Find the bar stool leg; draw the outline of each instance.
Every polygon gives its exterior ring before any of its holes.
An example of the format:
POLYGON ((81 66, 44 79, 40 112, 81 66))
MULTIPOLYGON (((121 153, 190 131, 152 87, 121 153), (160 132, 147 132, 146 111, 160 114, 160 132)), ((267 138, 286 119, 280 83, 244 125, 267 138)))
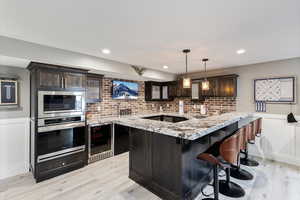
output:
POLYGON ((230 172, 230 176, 237 179, 242 180, 252 180, 254 178, 252 174, 249 172, 245 170, 240 168, 240 155, 238 155, 237 164, 237 166, 233 165, 231 165, 230 172))
POLYGON ((213 177, 214 181, 213 179, 214 194, 214 198, 205 198, 201 200, 219 200, 219 186, 218 173, 219 169, 218 171, 218 166, 216 165, 214 165, 213 170, 213 177))
POLYGON ((227 168, 226 171, 226 180, 220 180, 219 183, 219 192, 224 195, 229 197, 238 198, 243 197, 245 194, 245 192, 242 187, 237 184, 230 181, 230 168, 227 168))
POLYGON ((240 161, 241 164, 243 165, 257 167, 255 166, 259 166, 259 163, 257 161, 249 159, 248 156, 248 151, 246 148, 245 153, 245 158, 241 158, 240 161))

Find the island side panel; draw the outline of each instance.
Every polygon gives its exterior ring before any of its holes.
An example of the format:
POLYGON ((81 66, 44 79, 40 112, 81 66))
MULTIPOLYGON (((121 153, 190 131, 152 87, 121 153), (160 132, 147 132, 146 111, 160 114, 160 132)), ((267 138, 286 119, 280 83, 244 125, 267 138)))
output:
POLYGON ((151 150, 151 133, 143 130, 132 128, 130 128, 129 133, 129 178, 133 179, 133 180, 147 188, 150 186, 151 180, 152 179, 151 158, 152 151, 151 150))
POLYGON ((208 183, 210 179, 209 175, 211 175, 210 171, 213 167, 206 162, 198 160, 197 157, 199 154, 205 152, 210 146, 210 140, 209 136, 206 136, 193 141, 187 140, 182 140, 182 165, 181 163, 182 169, 181 175, 182 185, 182 199, 192 199, 198 195, 201 191, 201 188, 208 183))
POLYGON ((130 162, 129 177, 133 180, 157 195, 162 198, 168 200, 177 200, 181 199, 182 192, 181 175, 181 148, 180 139, 173 137, 134 128, 130 128, 130 139, 129 162, 130 162))

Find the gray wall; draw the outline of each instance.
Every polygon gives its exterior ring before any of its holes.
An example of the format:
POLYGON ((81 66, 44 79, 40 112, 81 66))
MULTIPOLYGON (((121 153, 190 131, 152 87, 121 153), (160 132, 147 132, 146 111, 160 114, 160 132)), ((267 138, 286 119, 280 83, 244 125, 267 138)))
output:
MULTIPOLYGON (((239 74, 238 83, 237 111, 242 112, 255 112, 254 95, 254 79, 261 78, 271 77, 290 76, 295 76, 298 80, 300 77, 300 58, 293 58, 295 59, 290 59, 271 62, 250 65, 244 66, 234 67, 225 69, 208 71, 206 75, 210 76, 228 74, 239 74)), ((300 93, 299 89, 300 87, 300 81, 296 80, 296 86, 297 102, 295 105, 291 106, 287 104, 267 104, 267 113, 280 114, 285 114, 289 113, 292 107, 293 112, 299 115, 300 111, 299 101, 300 93)), ((203 72, 189 74, 193 78, 200 77, 204 76, 203 72)))
POLYGON ((15 76, 15 75, 19 77, 19 94, 20 108, 11 110, 6 110, 4 106, 0 106, 0 119, 10 118, 14 118, 29 117, 30 107, 30 80, 29 71, 26 69, 21 68, 4 66, 0 65, 0 72, 1 76, 6 75, 10 76, 15 76))

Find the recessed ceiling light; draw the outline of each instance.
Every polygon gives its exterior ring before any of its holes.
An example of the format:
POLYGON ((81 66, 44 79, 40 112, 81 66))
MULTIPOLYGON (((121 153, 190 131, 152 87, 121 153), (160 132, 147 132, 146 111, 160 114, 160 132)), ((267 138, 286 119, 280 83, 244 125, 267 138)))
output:
POLYGON ((247 51, 244 49, 240 49, 235 52, 238 54, 243 54, 247 51))
POLYGON ((108 49, 102 49, 102 53, 105 54, 110 54, 112 52, 108 49))
POLYGON ((164 65, 163 67, 164 69, 168 69, 168 66, 164 65))

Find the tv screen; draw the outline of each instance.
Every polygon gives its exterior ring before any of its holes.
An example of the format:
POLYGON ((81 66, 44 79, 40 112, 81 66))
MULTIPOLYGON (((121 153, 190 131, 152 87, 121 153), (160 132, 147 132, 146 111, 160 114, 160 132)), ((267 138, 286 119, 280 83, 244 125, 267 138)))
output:
POLYGON ((112 94, 112 98, 115 99, 137 99, 138 97, 138 83, 132 82, 123 81, 113 80, 112 85, 113 83, 112 94))

